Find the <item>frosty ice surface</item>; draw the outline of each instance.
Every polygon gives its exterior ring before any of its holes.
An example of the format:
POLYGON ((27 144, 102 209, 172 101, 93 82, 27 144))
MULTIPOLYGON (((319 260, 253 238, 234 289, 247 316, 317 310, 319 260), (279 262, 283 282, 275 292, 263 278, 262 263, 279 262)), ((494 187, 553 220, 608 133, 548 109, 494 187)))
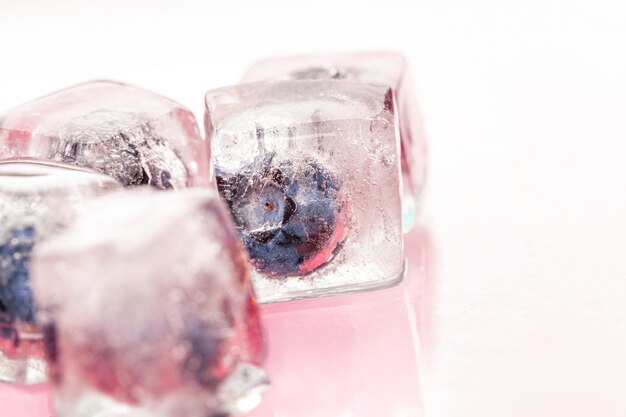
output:
POLYGON ((365 52, 352 54, 318 55, 268 59, 260 62, 250 68, 244 79, 245 82, 279 79, 300 80, 342 80, 387 85, 391 87, 396 99, 402 150, 402 168, 404 175, 404 184, 405 196, 403 200, 405 219, 405 230, 414 225, 415 205, 424 185, 426 164, 426 154, 425 137, 407 62, 402 55, 390 52, 365 52))
POLYGON ((263 358, 263 341, 245 255, 225 209, 216 191, 196 189, 173 193, 140 189, 110 194, 93 203, 65 232, 36 249, 33 266, 33 277, 41 319, 46 323, 46 348, 51 364, 56 414, 65 417, 121 416, 182 417, 226 416, 247 410, 256 402, 265 383, 265 374, 258 368, 263 358))
POLYGON ((36 383, 46 379, 45 364, 42 357, 41 332, 35 321, 32 290, 30 283, 30 266, 32 251, 41 241, 56 233, 73 219, 76 209, 89 199, 117 187, 116 180, 100 174, 66 166, 29 160, 9 160, 0 162, 0 380, 21 383, 36 383))
POLYGON ((158 189, 182 188, 187 186, 205 184, 209 176, 206 145, 200 136, 196 121, 191 112, 172 100, 139 88, 111 81, 94 81, 65 89, 17 107, 0 116, 0 159, 11 157, 33 157, 93 169, 114 177, 125 186, 148 184, 158 189))
POLYGON ((403 262, 400 182, 400 154, 393 94, 388 87, 341 81, 289 81, 252 83, 210 91, 206 98, 207 109, 206 126, 211 145, 219 190, 229 206, 242 240, 256 269, 254 280, 260 300, 267 302, 388 286, 402 278, 403 262))

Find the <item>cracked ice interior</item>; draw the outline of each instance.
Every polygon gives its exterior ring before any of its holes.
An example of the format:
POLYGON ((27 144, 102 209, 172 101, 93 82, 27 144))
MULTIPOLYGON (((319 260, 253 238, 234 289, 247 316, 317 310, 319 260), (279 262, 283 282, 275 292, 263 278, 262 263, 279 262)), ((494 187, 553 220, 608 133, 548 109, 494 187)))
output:
POLYGON ((256 271, 254 277, 257 293, 262 303, 376 288, 393 284, 402 278, 404 260, 402 242, 400 155, 393 95, 388 87, 347 82, 346 81, 292 81, 252 83, 210 91, 207 95, 207 126, 219 189, 230 209, 242 241, 247 248, 256 271))
POLYGON ((19 383, 38 383, 48 378, 41 348, 41 329, 36 325, 32 291, 30 279, 32 250, 38 244, 58 232, 74 218, 76 209, 84 204, 87 200, 117 187, 117 182, 111 178, 97 173, 60 165, 29 160, 12 160, 0 162, 0 380, 19 383))
POLYGON ((193 114, 178 103, 154 93, 132 86, 110 81, 95 81, 74 86, 24 104, 0 115, 0 159, 15 157, 29 157, 88 168, 112 176, 125 186, 150 185, 159 189, 177 189, 195 185, 206 185, 209 175, 206 144, 201 137, 193 114))
POLYGON ((137 190, 125 190, 104 196, 88 206, 68 229, 37 247, 33 262, 33 283, 44 328, 46 350, 50 359, 56 414, 65 417, 92 417, 97 414, 130 417, 201 417, 237 414, 254 405, 266 384, 265 373, 259 368, 264 356, 263 338, 245 256, 216 190, 197 189, 175 192, 159 192, 145 188, 137 190))
POLYGON ((405 231, 414 225, 419 198, 425 183, 426 165, 426 143, 424 129, 411 79, 410 69, 405 58, 400 54, 382 51, 347 54, 315 55, 280 58, 272 58, 261 61, 250 68, 244 78, 244 82, 254 82, 266 80, 341 80, 365 83, 386 85, 391 87, 396 99, 402 150, 402 169, 404 176, 404 191, 403 206, 405 231))

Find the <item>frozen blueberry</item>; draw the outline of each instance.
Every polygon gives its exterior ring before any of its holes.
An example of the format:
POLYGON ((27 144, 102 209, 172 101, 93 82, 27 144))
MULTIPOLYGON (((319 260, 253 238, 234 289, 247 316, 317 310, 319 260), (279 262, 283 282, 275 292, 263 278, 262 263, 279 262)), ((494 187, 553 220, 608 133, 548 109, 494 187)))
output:
POLYGON ((340 200, 338 181, 316 161, 308 159, 298 164, 288 161, 275 163, 275 154, 270 154, 246 166, 234 175, 226 176, 218 171, 217 179, 219 191, 228 203, 236 226, 256 268, 262 272, 270 275, 283 276, 308 273, 325 263, 331 258, 339 242, 343 205, 340 200))
POLYGON ((221 374, 217 370, 220 366, 220 358, 223 358, 223 350, 226 344, 223 336, 213 328, 205 323, 197 317, 190 315, 184 320, 184 329, 183 338, 189 347, 187 355, 182 362, 182 371, 191 374, 196 382, 200 385, 214 390, 219 385, 220 380, 216 375, 221 374))
POLYGON ((144 122, 139 114, 111 111, 97 111, 71 119, 53 131, 49 158, 70 164, 92 169, 113 177, 126 187, 149 185, 158 189, 175 189, 187 187, 190 174, 186 165, 178 152, 166 138, 159 135, 152 126, 144 122))
POLYGON ((6 241, 0 244, 0 321, 11 322, 15 320, 30 322, 34 321, 33 300, 32 290, 29 285, 29 265, 35 237, 35 231, 33 227, 27 225, 26 227, 13 229, 6 241))

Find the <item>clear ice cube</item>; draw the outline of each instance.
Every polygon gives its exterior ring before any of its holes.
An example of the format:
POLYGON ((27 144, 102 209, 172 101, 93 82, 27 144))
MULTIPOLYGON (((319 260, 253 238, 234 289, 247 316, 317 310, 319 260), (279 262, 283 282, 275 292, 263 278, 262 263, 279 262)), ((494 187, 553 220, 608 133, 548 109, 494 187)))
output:
POLYGON ((418 200, 425 182, 426 166, 426 143, 423 125, 411 79, 410 69, 403 55, 391 52, 364 52, 362 53, 300 56, 285 58, 273 58, 264 60, 251 67, 244 78, 244 82, 253 82, 267 80, 340 80, 387 85, 391 87, 396 99, 402 150, 402 169, 404 176, 404 196, 403 200, 405 231, 414 224, 418 200))
POLYGON ((172 100, 151 92, 132 86, 110 81, 94 81, 68 88, 19 106, 0 116, 0 159, 11 157, 29 157, 93 169, 113 177, 126 186, 133 186, 147 184, 159 189, 182 188, 194 185, 205 185, 209 177, 206 144, 200 135, 196 120, 191 112, 172 100))
POLYGON ((117 181, 101 174, 66 166, 29 160, 10 160, 0 162, 0 380, 17 383, 37 383, 46 380, 46 368, 42 352, 42 337, 40 329, 35 322, 32 290, 30 280, 31 273, 30 264, 33 247, 58 232, 74 218, 76 210, 91 198, 118 187, 117 181))
POLYGON ((45 329, 45 345, 50 364, 56 414, 65 417, 121 416, 182 417, 225 416, 245 411, 259 401, 261 392, 266 385, 265 374, 260 368, 264 355, 263 340, 246 257, 234 231, 228 214, 216 191, 205 189, 159 192, 142 188, 110 194, 101 198, 85 209, 70 228, 35 249, 33 275, 39 315, 45 329))
POLYGON ((403 273, 403 259, 400 178, 400 154, 393 94, 389 87, 341 81, 287 81, 250 83, 207 92, 207 134, 210 140, 219 190, 229 206, 242 241, 248 250, 255 269, 254 280, 259 298, 264 303, 389 286, 401 280, 403 273))

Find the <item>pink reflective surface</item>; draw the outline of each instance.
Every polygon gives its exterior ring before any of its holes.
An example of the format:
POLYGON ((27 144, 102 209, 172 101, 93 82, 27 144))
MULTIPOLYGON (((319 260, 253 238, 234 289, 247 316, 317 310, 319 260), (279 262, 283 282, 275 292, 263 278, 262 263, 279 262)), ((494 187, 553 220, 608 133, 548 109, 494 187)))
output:
POLYGON ((397 286, 387 289, 349 295, 262 306, 269 343, 268 369, 272 385, 259 408, 252 412, 250 416, 267 417, 295 416, 302 417, 340 417, 347 416, 370 417, 411 417, 421 415, 420 368, 424 350, 432 340, 429 311, 434 290, 432 256, 429 238, 423 231, 416 230, 408 237, 407 247, 411 256, 405 281, 397 286))
POLYGON ((27 386, 18 386, 4 383, 0 383, 0 416, 5 417, 46 417, 51 416, 49 404, 50 400, 49 393, 46 384, 27 386))

